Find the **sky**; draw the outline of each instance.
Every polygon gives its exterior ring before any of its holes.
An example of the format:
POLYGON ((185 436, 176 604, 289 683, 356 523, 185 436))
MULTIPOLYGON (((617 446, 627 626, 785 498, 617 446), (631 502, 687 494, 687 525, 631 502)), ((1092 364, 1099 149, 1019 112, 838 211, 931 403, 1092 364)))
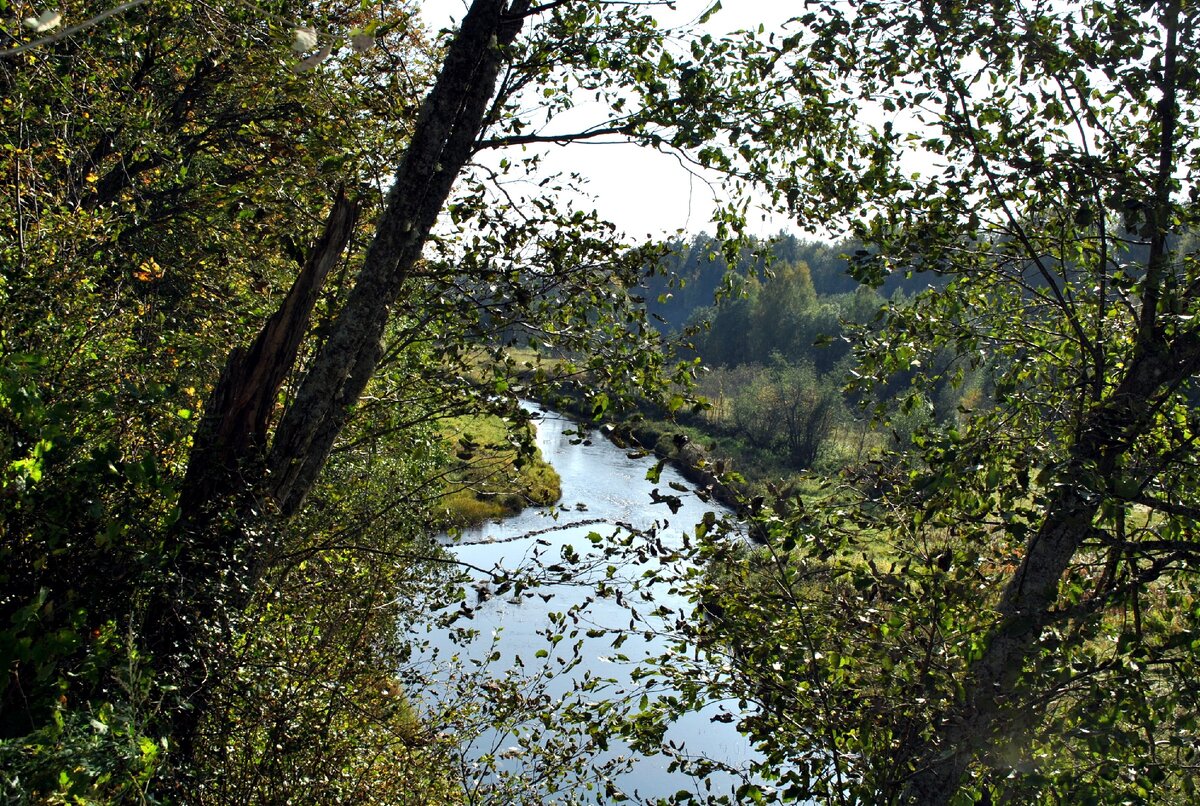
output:
MULTIPOLYGON (((581 173, 587 181, 586 192, 590 198, 574 198, 575 204, 584 209, 593 209, 632 238, 659 237, 682 230, 690 234, 714 231, 710 220, 715 207, 714 188, 685 169, 674 157, 630 144, 575 144, 565 147, 548 147, 543 161, 546 169, 581 173)), ((795 3, 784 0, 727 0, 704 26, 714 36, 761 25, 778 29, 798 9, 795 3)), ((449 26, 464 14, 467 3, 462 0, 422 0, 422 15, 434 30, 449 26)), ((678 0, 675 11, 663 9, 658 17, 664 25, 681 25, 696 20, 711 4, 713 0, 678 0)), ((783 229, 799 232, 801 228, 785 218, 751 213, 751 232, 761 236, 773 235, 783 229)))

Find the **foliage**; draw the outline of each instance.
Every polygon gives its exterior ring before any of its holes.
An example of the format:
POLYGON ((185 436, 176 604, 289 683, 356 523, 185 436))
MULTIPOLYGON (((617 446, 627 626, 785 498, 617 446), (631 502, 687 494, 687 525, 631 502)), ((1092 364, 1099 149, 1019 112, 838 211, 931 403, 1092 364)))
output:
MULTIPOLYGON (((726 135, 760 119, 766 93, 743 91, 739 53, 707 36, 682 46, 638 4, 477 0, 459 30, 436 44, 425 39, 408 6, 146 4, 2 58, 4 184, 0 254, 0 445, 3 449, 0 741, 19 775, 6 780, 8 799, 343 800, 452 798, 456 787, 438 764, 446 747, 425 734, 386 672, 406 656, 401 628, 418 601, 442 596, 460 584, 427 533, 446 465, 429 422, 467 412, 498 414, 521 426, 517 397, 531 389, 503 348, 516 341, 560 358, 598 411, 631 395, 661 396, 663 374, 686 381, 691 367, 669 368, 631 290, 662 249, 622 244, 610 225, 555 198, 569 181, 540 176, 522 196, 509 180, 538 175, 537 145, 615 135, 738 175, 751 160, 726 135), (598 97, 605 120, 567 134, 546 128, 580 91, 598 97), (310 45, 339 43, 336 58, 281 58, 289 44, 310 45), (353 28, 369 29, 375 49, 344 46, 353 28), (485 379, 474 370, 480 344, 496 357, 485 379), (472 161, 481 150, 511 149, 499 162, 472 161), (700 57, 717 59, 698 74, 690 63, 700 57)), ((738 188, 732 185, 721 229, 738 225, 738 188)), ((65 20, 89 17, 77 3, 61 10, 65 20)))
POLYGON ((1106 802, 1185 801, 1196 786, 1189 760, 1195 731, 1195 382, 1198 360, 1195 230, 1195 162, 1200 85, 1184 54, 1196 48, 1196 7, 1174 2, 1068 4, 1000 0, 983 4, 870 2, 813 6, 788 36, 753 39, 805 82, 843 91, 844 106, 828 108, 848 133, 842 147, 809 157, 821 171, 786 175, 783 166, 762 166, 795 212, 844 222, 864 244, 851 261, 856 278, 875 285, 894 274, 932 272, 950 279, 907 303, 890 305, 882 330, 861 332, 857 351, 863 390, 901 374, 910 386, 908 413, 928 410, 942 383, 961 383, 986 362, 995 372, 995 403, 911 432, 912 450, 853 480, 859 501, 769 514, 770 558, 753 569, 771 582, 700 588, 700 597, 722 597, 723 619, 697 628, 720 648, 710 692, 758 706, 743 723, 767 755, 763 770, 781 796, 845 802, 1106 802), (883 535, 893 564, 862 550, 883 535))
MULTIPOLYGON (((739 703, 741 725, 764 752, 756 773, 783 799, 898 801, 1182 799, 1193 792, 1196 718, 1196 380, 1200 356, 1196 173, 1200 75, 1189 61, 1200 20, 1192 2, 814 3, 783 33, 724 37, 663 30, 641 3, 474 0, 460 30, 431 45, 405 7, 147 5, 0 61, 5 191, 0 199, 0 537, 0 748, 9 800, 452 800, 462 792, 444 762, 456 754, 411 709, 404 629, 424 603, 461 602, 461 581, 427 532, 448 460, 430 423, 467 412, 500 415, 523 441, 518 397, 543 385, 505 351, 516 345, 554 356, 597 415, 639 395, 681 408, 662 381, 692 382, 697 363, 668 364, 637 291, 645 268, 672 260, 669 246, 624 244, 605 221, 556 197, 573 179, 540 176, 541 146, 616 136, 726 176, 716 243, 693 244, 686 270, 704 296, 720 286, 700 266, 756 266, 766 249, 737 240, 747 183, 758 183, 796 216, 848 229, 854 279, 890 291, 901 277, 934 277, 922 295, 893 301, 877 323, 878 297, 842 288, 821 265, 780 244, 775 278, 745 276, 746 295, 718 306, 705 354, 733 367, 781 349, 788 360, 751 375, 732 405, 748 435, 811 465, 832 411, 826 378, 840 358, 808 355, 811 339, 856 322, 860 399, 904 399, 892 422, 902 453, 862 468, 822 504, 750 502, 765 549, 747 552, 706 521, 680 571, 703 617, 683 625, 708 658, 675 648, 661 668, 680 694, 647 708, 630 741, 653 747, 656 719, 719 697, 739 703), (279 58, 306 18, 336 29, 368 28, 378 47, 292 63, 279 58), (555 128, 584 94, 601 115, 573 132, 555 128)), ((579 769, 561 762, 599 740, 590 735, 540 747, 539 785, 548 793, 579 769)), ((447 719, 525 720, 518 673, 492 708, 470 703, 447 719)), ((647 553, 631 539, 602 551, 647 553)))
MULTIPOLYGON (((15 763, 6 799, 90 798, 97 801, 148 795, 153 774, 174 746, 161 725, 169 669, 146 652, 142 631, 152 591, 166 587, 179 552, 164 541, 179 516, 176 500, 198 411, 218 369, 212 360, 245 338, 290 276, 310 224, 338 181, 367 182, 394 147, 362 127, 360 113, 337 102, 393 114, 394 82, 358 85, 337 74, 314 85, 287 72, 275 55, 278 27, 239 9, 226 13, 167 2, 106 22, 104 34, 62 41, 3 61, 5 182, 0 291, 4 312, 0 414, 4 423, 3 737, 15 763)), ((407 48, 403 31, 392 40, 407 48)))

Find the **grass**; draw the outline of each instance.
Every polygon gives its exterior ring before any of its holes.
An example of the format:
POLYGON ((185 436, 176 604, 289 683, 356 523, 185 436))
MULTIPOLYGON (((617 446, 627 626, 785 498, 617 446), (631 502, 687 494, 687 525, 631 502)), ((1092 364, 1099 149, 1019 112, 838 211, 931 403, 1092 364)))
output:
POLYGON ((835 477, 838 469, 878 454, 881 437, 877 432, 869 432, 865 439, 858 424, 837 426, 826 442, 816 466, 807 471, 799 471, 787 461, 786 453, 778 448, 754 446, 745 438, 715 426, 707 427, 701 417, 697 424, 686 424, 675 421, 648 419, 638 425, 642 430, 659 434, 658 443, 646 446, 670 454, 673 435, 684 434, 692 441, 704 447, 711 459, 725 460, 729 468, 745 478, 754 492, 764 493, 768 482, 777 488, 801 492, 806 498, 827 496, 826 482, 835 477))
POLYGON ((468 415, 443 421, 441 435, 446 445, 452 466, 443 495, 444 526, 465 527, 513 515, 530 505, 547 506, 561 498, 560 478, 535 448, 532 455, 523 455, 510 436, 509 424, 498 417, 487 415, 468 415))

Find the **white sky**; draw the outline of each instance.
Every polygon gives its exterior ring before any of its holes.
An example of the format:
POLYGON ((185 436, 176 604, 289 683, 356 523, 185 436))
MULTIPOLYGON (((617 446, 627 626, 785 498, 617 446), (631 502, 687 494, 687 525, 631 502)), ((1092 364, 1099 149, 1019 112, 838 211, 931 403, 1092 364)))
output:
MULTIPOLYGON (((578 143, 563 147, 549 147, 543 165, 549 171, 577 172, 587 178, 587 193, 593 198, 574 201, 582 209, 593 209, 633 237, 669 235, 681 229, 689 233, 712 232, 711 216, 715 206, 712 187, 692 175, 671 156, 629 144, 594 144, 578 143)), ((777 29, 798 10, 795 3, 784 0, 727 0, 704 28, 715 36, 746 28, 757 28, 759 24, 777 29)), ((450 26, 466 12, 466 0, 422 0, 422 15, 433 30, 450 26)), ((674 13, 664 7, 658 17, 664 25, 681 25, 696 20, 711 4, 711 0, 678 0, 674 13)), ((797 231, 801 228, 786 219, 752 212, 750 224, 755 235, 772 235, 783 229, 797 231)))

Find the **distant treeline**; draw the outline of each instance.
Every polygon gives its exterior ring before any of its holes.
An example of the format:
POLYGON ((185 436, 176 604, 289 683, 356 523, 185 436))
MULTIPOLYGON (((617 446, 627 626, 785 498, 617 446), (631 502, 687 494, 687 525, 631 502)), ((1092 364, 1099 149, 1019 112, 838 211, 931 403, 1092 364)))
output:
MULTIPOLYGON (((872 328, 882 321, 889 303, 903 306, 909 298, 944 281, 934 272, 889 275, 878 288, 858 283, 848 270, 853 257, 865 254, 858 243, 848 240, 836 243, 811 242, 782 233, 773 240, 748 244, 731 261, 719 241, 703 235, 676 244, 647 281, 646 306, 653 319, 682 356, 699 356, 710 370, 700 377, 699 389, 713 404, 703 417, 714 428, 744 442, 748 451, 767 451, 797 470, 811 467, 823 457, 834 466, 863 458, 862 428, 852 423, 885 411, 890 444, 904 446, 916 425, 931 418, 953 418, 960 407, 985 406, 990 398, 990 373, 981 366, 969 367, 963 375, 947 373, 931 399, 906 400, 910 375, 900 370, 884 388, 875 388, 869 398, 842 393, 853 368, 852 331, 872 328)), ((948 353, 941 360, 948 371, 956 358, 948 353)))
POLYGON ((718 240, 704 234, 676 242, 646 282, 646 308, 663 335, 675 335, 684 354, 693 351, 711 366, 731 367, 753 363, 766 363, 778 356, 790 363, 809 363, 823 376, 844 362, 850 348, 844 334, 847 324, 869 324, 888 300, 900 300, 942 283, 942 278, 931 272, 888 275, 876 289, 859 283, 849 272, 851 257, 864 254, 860 244, 850 239, 832 243, 805 240, 782 233, 767 241, 753 241, 738 251, 732 262, 718 240))

